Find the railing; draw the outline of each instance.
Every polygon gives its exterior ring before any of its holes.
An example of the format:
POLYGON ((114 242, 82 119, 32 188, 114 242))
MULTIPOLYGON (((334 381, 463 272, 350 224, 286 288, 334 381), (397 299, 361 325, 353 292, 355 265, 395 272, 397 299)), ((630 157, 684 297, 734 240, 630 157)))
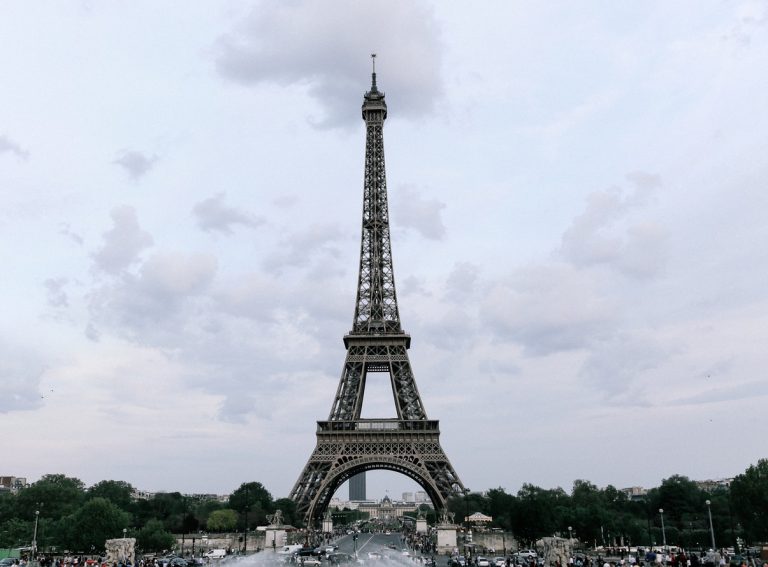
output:
POLYGON ((363 432, 410 431, 439 431, 439 421, 435 420, 407 420, 387 419, 383 420, 369 419, 360 419, 362 420, 338 421, 318 421, 318 432, 350 432, 354 431, 363 432))

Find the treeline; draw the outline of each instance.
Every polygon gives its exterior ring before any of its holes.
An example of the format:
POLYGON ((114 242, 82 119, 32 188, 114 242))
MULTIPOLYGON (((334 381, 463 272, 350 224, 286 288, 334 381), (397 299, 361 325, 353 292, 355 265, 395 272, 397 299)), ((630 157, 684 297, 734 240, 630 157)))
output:
POLYGON ((652 489, 640 499, 632 499, 612 485, 602 489, 585 480, 576 480, 570 494, 561 489, 545 489, 526 483, 514 496, 501 488, 454 498, 448 504, 458 524, 468 514, 479 511, 493 517, 492 526, 511 531, 522 543, 529 544, 542 537, 556 535, 567 537, 572 536, 586 546, 602 545, 606 546, 662 544, 677 545, 687 548, 709 548, 711 544, 709 517, 710 512, 717 547, 738 547, 739 542, 750 545, 768 541, 768 459, 763 459, 735 478, 729 487, 718 487, 711 492, 705 491, 687 477, 676 475, 664 480, 660 486, 652 489))
POLYGON ((137 538, 137 547, 144 552, 156 552, 172 549, 175 543, 174 534, 197 534, 201 531, 224 532, 245 529, 246 521, 250 528, 267 523, 266 516, 280 508, 286 523, 296 523, 294 502, 286 498, 275 500, 259 481, 244 483, 230 495, 228 501, 203 500, 178 493, 160 493, 149 499, 132 499, 133 488, 128 482, 111 480, 102 481, 88 488, 78 479, 59 474, 49 474, 15 494, 0 494, 0 549, 31 546, 37 518, 37 547, 39 551, 97 553, 103 551, 105 540, 126 536, 137 538))
MULTIPOLYGON (((612 486, 600 489, 588 481, 577 480, 569 494, 561 488, 546 489, 526 483, 516 494, 509 494, 502 488, 452 498, 447 505, 459 524, 466 515, 479 511, 494 517, 492 526, 511 531, 520 542, 527 545, 544 536, 571 536, 588 546, 646 545, 667 543, 688 548, 710 547, 709 510, 718 547, 736 546, 742 540, 748 545, 768 541, 768 459, 762 459, 733 480, 730 486, 705 492, 687 477, 676 475, 664 480, 659 487, 651 489, 642 500, 633 500, 612 486)), ((40 551, 52 550, 97 553, 103 549, 105 540, 126 536, 137 538, 137 546, 144 552, 162 551, 173 548, 175 535, 239 531, 268 523, 267 516, 280 509, 286 524, 301 526, 293 501, 287 498, 275 499, 260 482, 245 482, 224 502, 199 499, 177 493, 160 493, 149 499, 132 499, 133 487, 125 481, 104 480, 88 488, 78 479, 59 474, 46 475, 17 494, 0 494, 0 548, 30 546, 38 511, 37 546, 40 551)))

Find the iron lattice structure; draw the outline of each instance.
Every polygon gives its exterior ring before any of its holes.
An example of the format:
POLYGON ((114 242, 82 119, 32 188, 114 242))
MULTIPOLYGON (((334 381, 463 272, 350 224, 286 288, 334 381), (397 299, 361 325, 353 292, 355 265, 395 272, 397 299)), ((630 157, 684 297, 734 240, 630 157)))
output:
POLYGON ((356 304, 352 330, 344 338, 347 356, 328 420, 318 422, 316 447, 290 494, 309 527, 321 517, 337 488, 357 473, 377 469, 392 470, 410 477, 426 491, 437 510, 444 509, 449 496, 463 493, 464 487, 439 443, 439 421, 428 419, 416 385, 407 352, 411 337, 402 330, 397 303, 391 249, 384 155, 383 124, 388 112, 383 93, 377 89, 375 68, 371 88, 364 96, 362 116, 366 123, 366 144, 361 250, 356 304), (361 413, 367 375, 372 372, 389 373, 396 411, 396 419, 361 419, 361 413))

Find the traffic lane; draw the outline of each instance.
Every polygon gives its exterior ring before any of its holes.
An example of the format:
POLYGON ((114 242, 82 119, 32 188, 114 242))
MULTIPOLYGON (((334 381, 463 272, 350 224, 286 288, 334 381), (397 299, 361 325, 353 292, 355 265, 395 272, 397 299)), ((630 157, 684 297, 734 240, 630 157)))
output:
POLYGON ((340 552, 352 554, 357 550, 358 554, 373 552, 383 553, 386 551, 390 553, 396 551, 400 553, 406 548, 405 544, 402 540, 402 535, 399 533, 386 534, 382 533, 359 533, 356 543, 352 535, 345 535, 336 541, 340 552))

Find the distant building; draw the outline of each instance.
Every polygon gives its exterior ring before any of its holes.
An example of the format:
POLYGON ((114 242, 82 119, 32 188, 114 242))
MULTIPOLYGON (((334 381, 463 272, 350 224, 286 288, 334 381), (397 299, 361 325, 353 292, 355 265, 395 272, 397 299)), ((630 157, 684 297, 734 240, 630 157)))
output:
POLYGON ((647 496, 648 490, 642 487, 630 487, 626 488, 620 489, 620 491, 627 495, 628 499, 633 501, 637 501, 644 500, 647 496))
MULTIPOLYGON (((183 494, 184 497, 196 500, 201 502, 204 501, 215 501, 225 503, 229 500, 229 495, 205 494, 183 494)), ((152 500, 156 495, 165 493, 163 491, 159 492, 152 492, 135 489, 131 492, 131 497, 133 501, 144 500, 152 500)))
MULTIPOLYGON (((389 520, 401 517, 407 512, 415 512, 421 504, 416 502, 392 502, 389 497, 385 496, 381 501, 370 500, 360 501, 344 501, 333 497, 329 503, 329 508, 356 510, 368 514, 369 519, 376 519, 389 520)), ((431 508, 431 501, 427 501, 426 504, 431 508)))
POLYGON ((405 502, 415 502, 414 493, 412 492, 403 492, 402 495, 402 501, 405 502))
POLYGON ((728 478, 726 479, 712 480, 694 481, 698 488, 706 492, 712 492, 720 488, 729 488, 733 478, 728 478))
POLYGON ((366 501, 366 479, 365 472, 361 472, 349 479, 349 501, 366 501))
POLYGON ((27 481, 25 477, 0 476, 0 492, 9 492, 14 494, 27 487, 28 485, 27 481))
POLYGON ((229 500, 229 495, 223 495, 211 494, 184 494, 184 496, 201 502, 208 501, 213 501, 225 503, 229 500))
POLYGON ((387 495, 378 503, 361 502, 357 508, 360 511, 368 514, 369 518, 374 519, 380 519, 386 521, 402 517, 405 512, 415 512, 419 506, 414 502, 392 502, 387 495))

